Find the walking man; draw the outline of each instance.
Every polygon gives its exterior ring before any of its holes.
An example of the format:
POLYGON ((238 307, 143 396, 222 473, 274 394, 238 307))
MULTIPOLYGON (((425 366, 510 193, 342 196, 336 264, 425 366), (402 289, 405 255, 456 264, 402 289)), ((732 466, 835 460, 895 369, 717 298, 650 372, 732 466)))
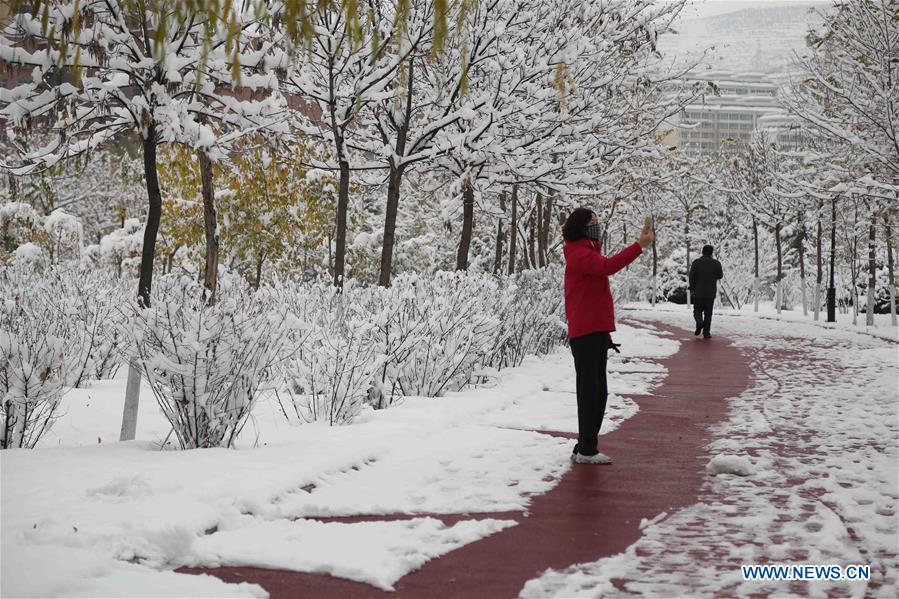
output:
POLYGON ((714 302, 717 292, 717 281, 723 277, 723 271, 720 262, 712 257, 713 249, 712 245, 705 245, 702 250, 702 256, 692 262, 689 274, 689 288, 691 293, 694 309, 694 317, 696 324, 695 335, 702 333, 704 338, 711 338, 710 329, 714 302))

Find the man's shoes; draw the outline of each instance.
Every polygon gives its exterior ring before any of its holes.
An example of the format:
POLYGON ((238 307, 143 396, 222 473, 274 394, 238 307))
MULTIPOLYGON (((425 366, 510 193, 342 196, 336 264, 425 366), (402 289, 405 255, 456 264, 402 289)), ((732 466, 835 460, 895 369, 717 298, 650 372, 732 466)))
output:
POLYGON ((694 335, 697 336, 702 332, 702 328, 700 327, 699 327, 695 329, 694 335))
POLYGON ((612 460, 607 454, 600 453, 590 456, 584 455, 577 452, 572 454, 572 461, 579 464, 606 465, 612 464, 612 460))
POLYGON ((705 334, 704 333, 703 338, 708 339, 712 338, 710 334, 705 334))

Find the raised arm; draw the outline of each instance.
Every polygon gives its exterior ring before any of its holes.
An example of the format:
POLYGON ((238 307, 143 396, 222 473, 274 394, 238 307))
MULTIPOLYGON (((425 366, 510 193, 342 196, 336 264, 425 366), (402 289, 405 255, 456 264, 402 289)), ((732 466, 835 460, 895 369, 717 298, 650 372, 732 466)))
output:
POLYGON ((589 274, 610 276, 624 268, 641 255, 642 249, 639 243, 635 242, 618 253, 611 256, 603 256, 585 246, 576 248, 574 252, 568 258, 569 265, 574 271, 589 274))

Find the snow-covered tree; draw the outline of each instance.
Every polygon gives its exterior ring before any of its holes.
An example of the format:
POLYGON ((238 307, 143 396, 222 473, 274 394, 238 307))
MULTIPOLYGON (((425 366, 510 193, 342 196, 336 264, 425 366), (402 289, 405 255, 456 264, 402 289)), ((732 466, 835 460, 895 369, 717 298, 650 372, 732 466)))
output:
MULTIPOLYGON (((123 1, 89 0, 73 4, 61 0, 41 3, 41 12, 18 11, 0 37, 0 55, 4 68, 31 74, 0 98, 0 117, 7 119, 11 141, 20 149, 17 159, 10 157, 4 166, 17 175, 49 168, 66 159, 135 136, 142 148, 148 210, 145 224, 138 294, 145 305, 149 305, 161 203, 157 169, 157 149, 160 144, 175 142, 206 149, 214 146, 219 132, 234 126, 241 128, 260 125, 281 108, 270 96, 260 101, 239 101, 233 89, 236 70, 258 66, 249 52, 238 55, 236 61, 227 60, 230 47, 225 36, 206 43, 208 28, 216 31, 227 22, 211 23, 200 14, 176 14, 170 2, 138 4, 123 1), (52 132, 49 144, 33 149, 16 140, 34 131, 52 132)), ((242 85, 251 88, 273 84, 264 74, 244 77, 242 85)), ((226 25, 242 30, 247 25, 232 8, 226 25)))
POLYGON ((896 201, 899 188, 899 48, 899 11, 893 0, 837 0, 822 16, 822 25, 807 36, 808 54, 798 60, 799 74, 785 96, 786 104, 809 128, 838 145, 840 158, 854 174, 858 191, 867 196, 869 263, 867 324, 872 325, 875 290, 874 271, 877 221, 884 207, 896 201))
MULTIPOLYGON (((759 259, 758 250, 758 225, 761 224, 774 234, 776 256, 775 295, 776 308, 779 313, 783 306, 784 252, 784 228, 792 212, 791 204, 795 201, 782 187, 782 179, 776 173, 794 168, 795 164, 777 152, 776 146, 767 131, 761 130, 753 133, 751 142, 745 150, 735 155, 729 162, 729 176, 734 186, 733 191, 737 200, 752 217, 756 265, 759 259)), ((760 274, 756 267, 756 279, 760 274)))
POLYGON ((895 0, 837 0, 822 15, 823 23, 819 29, 810 33, 807 39, 810 53, 797 61, 801 70, 784 99, 790 110, 818 133, 839 142, 844 150, 870 165, 871 186, 894 190, 899 180, 899 101, 899 22, 895 0))
MULTIPOLYGON (((143 165, 135 158, 132 143, 109 148, 97 149, 32 173, 18 176, 8 173, 0 179, 0 194, 11 201, 28 204, 45 217, 58 208, 78 218, 82 225, 85 242, 97 243, 102 236, 113 229, 121 226, 125 219, 138 216, 145 202, 142 178, 143 165)), ((36 134, 18 140, 24 147, 43 147, 48 141, 45 136, 36 134)), ((0 155, 9 156, 15 153, 15 147, 4 143, 0 148, 0 155)))
MULTIPOLYGON (((342 285, 345 270, 346 250, 351 170, 365 168, 365 158, 357 153, 362 144, 355 140, 359 126, 357 120, 370 103, 390 93, 385 89, 399 71, 409 52, 407 41, 402 36, 406 20, 396 12, 408 9, 408 3, 403 0, 396 4, 388 3, 376 7, 353 4, 345 7, 326 6, 309 14, 309 41, 306 47, 276 46, 274 63, 282 67, 282 90, 292 98, 295 126, 311 140, 318 142, 320 151, 308 153, 305 165, 310 168, 324 168, 338 172, 333 273, 335 285, 342 285)), ((283 34, 276 30, 271 35, 277 42, 283 34)))
MULTIPOLYGON (((213 177, 216 189, 217 234, 219 238, 220 262, 229 269, 240 271, 257 289, 265 276, 275 273, 286 275, 300 273, 310 277, 328 267, 322 251, 333 215, 333 177, 323 171, 309 171, 303 167, 306 150, 304 145, 296 141, 288 142, 285 148, 274 147, 257 138, 248 138, 235 145, 229 157, 214 167, 213 177)), ((160 164, 160 181, 165 194, 161 230, 168 263, 177 257, 179 265, 198 274, 204 261, 205 243, 200 163, 194 152, 183 147, 164 150, 160 164)))

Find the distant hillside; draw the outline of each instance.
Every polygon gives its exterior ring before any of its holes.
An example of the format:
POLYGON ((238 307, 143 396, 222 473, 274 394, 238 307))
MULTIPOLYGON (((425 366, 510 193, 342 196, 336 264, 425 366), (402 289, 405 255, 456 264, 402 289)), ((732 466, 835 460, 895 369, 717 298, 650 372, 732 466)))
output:
POLYGON ((710 68, 738 71, 750 71, 766 73, 782 72, 790 66, 794 52, 802 52, 805 47, 804 37, 810 27, 819 23, 820 19, 811 9, 825 10, 829 2, 731 2, 700 2, 687 6, 675 27, 677 34, 664 35, 659 42, 659 51, 672 58, 698 57, 704 49, 714 46, 715 50, 710 52, 705 62, 710 68))

